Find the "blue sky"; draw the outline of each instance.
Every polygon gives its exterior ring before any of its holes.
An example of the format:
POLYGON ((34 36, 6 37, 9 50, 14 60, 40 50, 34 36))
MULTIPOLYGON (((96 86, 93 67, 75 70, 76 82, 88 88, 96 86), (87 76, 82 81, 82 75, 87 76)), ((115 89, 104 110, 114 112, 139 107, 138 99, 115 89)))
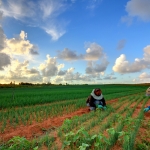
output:
POLYGON ((49 82, 57 84, 62 83, 78 84, 83 83, 93 84, 126 83, 141 83, 150 82, 150 0, 123 0, 119 1, 113 0, 35 0, 0 0, 0 79, 0 83, 10 83, 11 81, 17 83, 23 82, 38 83, 45 83, 49 82))

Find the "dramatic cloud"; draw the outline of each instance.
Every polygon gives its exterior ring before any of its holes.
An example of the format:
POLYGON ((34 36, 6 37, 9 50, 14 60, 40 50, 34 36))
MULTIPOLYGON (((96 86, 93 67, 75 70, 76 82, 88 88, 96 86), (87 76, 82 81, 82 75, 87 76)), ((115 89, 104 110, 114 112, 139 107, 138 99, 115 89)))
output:
POLYGON ((29 61, 19 62, 19 61, 15 59, 13 60, 12 61, 11 66, 9 68, 5 68, 5 73, 1 73, 6 75, 3 76, 3 79, 5 83, 8 82, 13 81, 11 80, 18 82, 18 83, 21 82, 41 82, 42 80, 42 76, 41 76, 39 71, 38 70, 34 68, 28 69, 29 63, 29 61))
POLYGON ((138 72, 144 69, 149 68, 150 68, 150 46, 146 46, 144 49, 144 57, 141 59, 136 58, 134 62, 132 63, 130 63, 130 62, 126 60, 126 56, 124 54, 120 55, 120 57, 116 59, 115 65, 113 67, 113 71, 121 73, 129 73, 138 72))
POLYGON ((3 50, 9 54, 12 53, 10 54, 17 55, 30 55, 28 54, 37 55, 38 53, 38 47, 32 44, 31 44, 29 40, 26 40, 27 36, 27 34, 23 31, 21 31, 20 35, 15 38, 7 39, 6 44, 7 42, 7 47, 3 50))
POLYGON ((3 53, 0 53, 0 70, 4 70, 4 67, 8 66, 10 63, 11 65, 10 58, 7 54, 3 53))
POLYGON ((125 46, 126 42, 127 41, 123 39, 119 41, 117 46, 117 50, 122 50, 125 46))
POLYGON ((3 30, 1 26, 0 27, 0 51, 5 48, 6 44, 5 41, 6 43, 6 37, 3 30))
POLYGON ((39 68, 41 71, 43 76, 46 77, 51 76, 55 76, 57 74, 58 70, 57 64, 56 57, 52 58, 51 56, 50 58, 50 55, 45 56, 47 57, 47 61, 46 59, 45 63, 40 64, 39 68))
POLYGON ((145 21, 150 21, 150 1, 148 0, 130 0, 129 2, 128 0, 126 7, 126 11, 127 11, 129 16, 133 17, 137 17, 145 21))

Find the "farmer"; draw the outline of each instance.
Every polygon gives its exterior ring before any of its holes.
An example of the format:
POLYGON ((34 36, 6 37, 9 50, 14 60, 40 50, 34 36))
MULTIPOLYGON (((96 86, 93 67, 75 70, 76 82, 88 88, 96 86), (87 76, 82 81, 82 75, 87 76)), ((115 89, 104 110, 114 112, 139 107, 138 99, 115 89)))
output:
POLYGON ((150 110, 150 106, 149 106, 143 110, 145 111, 143 112, 148 112, 150 110))
POLYGON ((90 110, 96 110, 96 108, 101 108, 105 110, 106 110, 106 105, 104 97, 103 97, 101 89, 97 88, 95 89, 93 89, 90 95, 87 99, 86 102, 87 106, 91 107, 90 108, 90 110))

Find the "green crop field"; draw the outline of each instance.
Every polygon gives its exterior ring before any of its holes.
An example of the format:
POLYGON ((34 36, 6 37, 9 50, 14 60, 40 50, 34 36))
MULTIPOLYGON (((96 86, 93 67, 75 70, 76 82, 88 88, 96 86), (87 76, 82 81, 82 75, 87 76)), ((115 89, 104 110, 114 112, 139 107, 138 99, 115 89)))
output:
POLYGON ((119 149, 126 150, 150 150, 150 112, 144 113, 143 110, 149 103, 150 106, 150 97, 145 96, 145 92, 148 87, 147 85, 66 85, 68 86, 63 85, 59 86, 41 86, 37 87, 33 86, 23 87, 0 88, 0 150, 63 150, 115 150, 119 149), (107 110, 98 109, 94 111, 83 113, 79 115, 75 113, 82 109, 87 110, 86 99, 94 88, 101 88, 103 94, 105 98, 107 106, 107 110), (55 125, 61 120, 63 121, 58 125, 55 125), (38 133, 39 130, 35 130, 37 127, 41 132, 38 133), (27 131, 27 130, 32 128, 32 130, 27 131))

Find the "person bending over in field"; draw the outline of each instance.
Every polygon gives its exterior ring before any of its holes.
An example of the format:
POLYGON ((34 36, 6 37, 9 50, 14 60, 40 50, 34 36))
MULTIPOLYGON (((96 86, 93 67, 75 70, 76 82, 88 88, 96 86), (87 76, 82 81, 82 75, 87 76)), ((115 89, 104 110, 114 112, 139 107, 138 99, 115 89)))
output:
POLYGON ((95 89, 93 89, 90 95, 87 99, 86 102, 87 106, 89 106, 90 110, 96 110, 96 108, 101 108, 105 110, 106 110, 106 103, 104 97, 103 97, 101 89, 97 88, 95 89))
POLYGON ((149 106, 143 110, 145 111, 143 112, 148 112, 150 110, 150 106, 149 106))

